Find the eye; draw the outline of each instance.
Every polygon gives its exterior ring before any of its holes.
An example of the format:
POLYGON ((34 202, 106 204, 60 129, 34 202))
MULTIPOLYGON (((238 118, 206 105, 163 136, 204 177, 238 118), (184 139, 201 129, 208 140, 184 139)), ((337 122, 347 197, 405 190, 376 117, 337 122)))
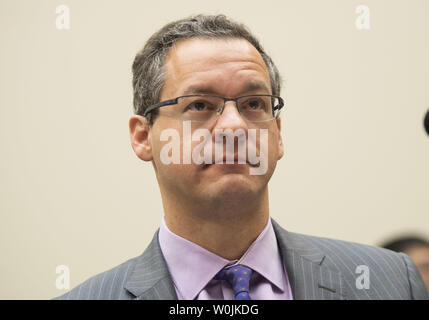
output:
POLYGON ((200 112, 205 111, 209 111, 214 109, 215 107, 213 104, 207 101, 200 100, 202 101, 196 101, 191 103, 188 107, 189 110, 200 112))
POLYGON ((249 102, 249 107, 254 110, 259 109, 261 108, 260 101, 254 100, 249 102))
POLYGON ((265 109, 265 106, 264 101, 258 98, 249 100, 244 104, 246 108, 252 111, 263 110, 265 109))

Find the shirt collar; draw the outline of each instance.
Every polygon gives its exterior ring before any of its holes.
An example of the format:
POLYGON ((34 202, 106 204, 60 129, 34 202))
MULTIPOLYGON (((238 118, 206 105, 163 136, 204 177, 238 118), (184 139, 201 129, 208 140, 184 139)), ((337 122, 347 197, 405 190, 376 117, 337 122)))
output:
POLYGON ((184 300, 193 300, 199 293, 214 277, 221 269, 228 265, 239 264, 246 265, 257 272, 281 290, 284 291, 284 271, 282 261, 278 249, 276 237, 271 223, 271 219, 269 219, 264 229, 240 259, 232 261, 223 258, 203 248, 198 245, 175 234, 169 230, 163 216, 159 234, 159 240, 161 248, 169 270, 176 288, 184 300))
POLYGON ((285 290, 284 271, 284 267, 280 253, 278 248, 276 236, 270 219, 268 219, 267 225, 255 241, 251 245, 245 253, 239 260, 237 264, 245 265, 257 272, 273 284, 283 292, 285 290))

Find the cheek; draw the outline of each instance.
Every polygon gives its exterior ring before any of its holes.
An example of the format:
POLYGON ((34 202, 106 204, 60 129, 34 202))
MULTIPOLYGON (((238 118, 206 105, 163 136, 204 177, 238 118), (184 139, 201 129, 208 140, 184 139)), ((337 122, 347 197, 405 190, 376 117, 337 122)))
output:
POLYGON ((278 134, 275 130, 271 130, 269 131, 268 140, 268 146, 269 162, 272 163, 277 161, 278 160, 279 148, 279 143, 278 134))
MULTIPOLYGON (((196 171, 196 167, 193 163, 187 164, 184 158, 184 151, 189 150, 184 147, 183 136, 182 131, 177 128, 163 126, 163 130, 154 130, 152 137, 152 143, 153 159, 155 166, 157 175, 162 179, 174 182, 174 179, 188 180, 194 176, 196 171)), ((194 145, 199 143, 197 142, 193 142, 192 147, 193 149, 194 145)))
POLYGON ((180 154, 181 142, 181 133, 179 129, 175 123, 171 123, 170 121, 166 121, 164 117, 158 117, 153 126, 151 132, 151 145, 154 161, 157 167, 160 167, 168 163, 168 158, 170 157, 175 158, 177 154, 180 154))

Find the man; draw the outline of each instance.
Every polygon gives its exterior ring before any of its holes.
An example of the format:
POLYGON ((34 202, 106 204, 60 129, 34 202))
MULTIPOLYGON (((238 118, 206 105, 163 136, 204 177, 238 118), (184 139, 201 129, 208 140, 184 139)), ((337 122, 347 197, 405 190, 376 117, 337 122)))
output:
POLYGON ((168 24, 152 36, 136 57, 133 66, 134 107, 136 113, 129 122, 132 147, 140 159, 152 162, 162 196, 164 215, 160 228, 143 254, 99 275, 93 277, 59 298, 62 299, 288 299, 426 299, 427 292, 415 266, 407 256, 382 249, 358 244, 291 233, 283 229, 269 216, 268 183, 278 161, 283 155, 279 113, 284 104, 280 96, 280 78, 277 68, 258 42, 243 25, 232 22, 224 16, 208 16, 200 15, 168 24))

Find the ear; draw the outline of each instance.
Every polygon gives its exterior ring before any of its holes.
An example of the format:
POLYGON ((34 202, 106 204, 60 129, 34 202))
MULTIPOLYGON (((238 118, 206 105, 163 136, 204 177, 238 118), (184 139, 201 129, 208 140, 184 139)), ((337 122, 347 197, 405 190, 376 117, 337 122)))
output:
POLYGON ((280 160, 283 157, 284 153, 284 148, 282 140, 281 131, 281 120, 282 119, 278 118, 276 120, 278 131, 278 144, 279 142, 278 149, 278 159, 276 160, 280 160))
POLYGON ((153 159, 151 141, 151 128, 148 122, 147 118, 139 115, 133 115, 129 121, 129 125, 131 144, 134 151, 139 158, 145 161, 150 161, 153 159))

